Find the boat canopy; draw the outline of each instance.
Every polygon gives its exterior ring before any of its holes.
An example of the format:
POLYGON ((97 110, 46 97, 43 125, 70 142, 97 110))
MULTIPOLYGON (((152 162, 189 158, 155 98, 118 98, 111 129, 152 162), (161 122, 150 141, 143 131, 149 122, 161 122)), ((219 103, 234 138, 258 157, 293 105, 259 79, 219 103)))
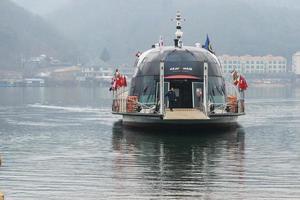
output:
POLYGON ((208 62, 208 76, 215 76, 222 77, 221 67, 220 63, 215 55, 204 49, 197 47, 186 47, 178 48, 170 46, 168 47, 154 48, 147 51, 142 54, 138 59, 135 65, 136 69, 136 72, 134 76, 159 76, 159 66, 161 59, 164 63, 165 71, 165 76, 183 75, 187 75, 197 77, 203 77, 203 72, 204 62, 208 62))

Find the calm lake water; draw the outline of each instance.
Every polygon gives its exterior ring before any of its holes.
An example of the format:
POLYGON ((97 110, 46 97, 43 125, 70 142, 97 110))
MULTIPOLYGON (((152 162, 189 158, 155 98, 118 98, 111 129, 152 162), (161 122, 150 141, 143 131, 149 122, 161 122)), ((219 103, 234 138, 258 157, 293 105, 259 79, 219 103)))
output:
POLYGON ((300 88, 270 88, 252 88, 248 91, 247 108, 247 115, 239 119, 240 128, 220 132, 198 130, 191 132, 175 132, 171 133, 135 131, 122 127, 119 117, 110 113, 110 95, 107 89, 69 88, 0 88, 0 153, 4 163, 0 170, 0 191, 5 193, 6 200, 44 200, 61 199, 65 200, 130 199, 234 199, 246 200, 251 199, 300 199, 300 88))

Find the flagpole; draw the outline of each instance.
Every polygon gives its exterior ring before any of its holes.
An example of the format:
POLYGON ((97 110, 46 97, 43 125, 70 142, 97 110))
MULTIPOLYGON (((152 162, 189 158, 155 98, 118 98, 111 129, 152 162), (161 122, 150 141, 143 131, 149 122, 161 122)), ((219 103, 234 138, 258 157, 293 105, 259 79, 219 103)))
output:
POLYGON ((122 113, 123 112, 123 108, 122 95, 122 90, 123 90, 121 86, 120 91, 120 96, 119 94, 120 98, 120 102, 121 106, 119 107, 121 107, 120 112, 122 113))
POLYGON ((163 115, 164 115, 164 63, 162 59, 160 62, 160 114, 163 115))
POLYGON ((204 108, 204 112, 206 115, 207 117, 208 113, 208 63, 206 62, 204 62, 204 66, 203 81, 203 100, 204 108))
POLYGON ((121 108, 121 114, 123 111, 123 87, 121 86, 120 90, 121 94, 120 94, 121 108))

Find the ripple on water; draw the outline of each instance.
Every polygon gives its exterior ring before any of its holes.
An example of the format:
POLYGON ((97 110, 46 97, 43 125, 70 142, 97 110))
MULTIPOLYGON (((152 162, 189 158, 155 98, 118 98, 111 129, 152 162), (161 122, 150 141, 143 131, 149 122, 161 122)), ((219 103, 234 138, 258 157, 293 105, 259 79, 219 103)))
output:
POLYGON ((300 173, 298 169, 300 165, 300 140, 299 127, 300 114, 294 111, 300 108, 300 101, 294 100, 250 102, 247 108, 247 115, 239 119, 242 128, 219 133, 203 133, 203 129, 190 133, 185 131, 172 134, 127 129, 116 123, 120 118, 111 114, 109 108, 76 107, 35 104, 25 106, 0 108, 0 152, 4 158, 4 165, 0 169, 0 190, 4 191, 8 200, 45 199, 84 199, 88 200, 97 199, 231 199, 256 199, 300 199, 300 173))

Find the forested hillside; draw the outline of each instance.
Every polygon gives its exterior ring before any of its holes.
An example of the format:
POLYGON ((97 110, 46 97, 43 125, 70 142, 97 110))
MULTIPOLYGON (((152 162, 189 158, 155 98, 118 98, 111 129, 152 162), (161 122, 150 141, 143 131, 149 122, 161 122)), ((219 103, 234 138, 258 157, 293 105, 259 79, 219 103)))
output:
POLYGON ((72 43, 66 38, 61 36, 52 25, 44 20, 40 17, 30 13, 9 0, 0 0, 0 69, 15 69, 20 68, 21 58, 27 59, 33 56, 38 56, 42 54, 46 54, 60 59, 69 61, 75 59, 76 55, 76 50, 72 43))
POLYGON ((88 0, 65 0, 61 2, 50 0, 44 0, 42 4, 34 0, 14 0, 27 9, 37 13, 43 11, 37 9, 48 6, 50 10, 58 10, 50 14, 44 14, 42 19, 29 13, 23 9, 6 0, 0 0, 0 43, 1 59, 0 63, 7 62, 11 65, 11 61, 23 54, 27 56, 37 54, 44 51, 49 54, 62 57, 67 60, 72 60, 80 53, 80 60, 86 62, 100 57, 104 49, 110 54, 109 62, 118 64, 125 63, 132 63, 136 52, 140 50, 145 50, 158 40, 160 35, 164 36, 165 44, 171 44, 174 37, 175 24, 172 20, 177 10, 181 10, 186 20, 183 25, 184 36, 183 40, 185 45, 192 45, 196 42, 204 43, 205 38, 208 33, 217 54, 232 54, 241 55, 245 54, 262 55, 268 54, 283 55, 289 59, 294 52, 300 50, 300 4, 299 0, 200 0, 190 0, 186 1, 176 0, 88 0), (70 39, 81 49, 76 54, 72 52, 76 48, 70 47, 70 39), (59 29, 59 35, 53 28, 59 29), (51 23, 52 27, 47 24, 51 23))

